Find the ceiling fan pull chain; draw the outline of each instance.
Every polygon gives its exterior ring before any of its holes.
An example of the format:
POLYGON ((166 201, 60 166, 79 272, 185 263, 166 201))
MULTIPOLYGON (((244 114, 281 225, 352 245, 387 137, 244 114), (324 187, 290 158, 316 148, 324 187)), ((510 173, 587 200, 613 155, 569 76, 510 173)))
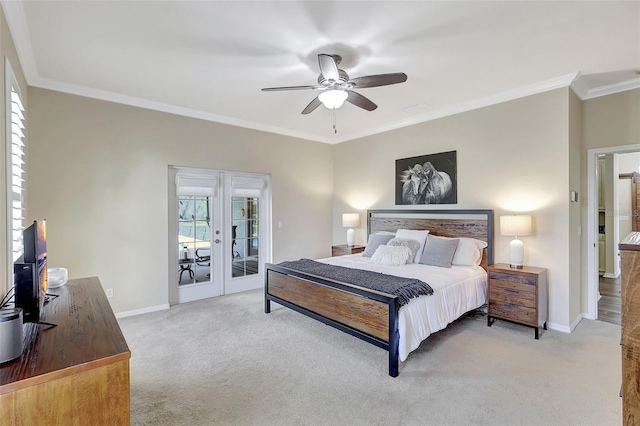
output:
POLYGON ((333 124, 334 134, 337 134, 336 119, 336 108, 332 109, 333 113, 333 124))

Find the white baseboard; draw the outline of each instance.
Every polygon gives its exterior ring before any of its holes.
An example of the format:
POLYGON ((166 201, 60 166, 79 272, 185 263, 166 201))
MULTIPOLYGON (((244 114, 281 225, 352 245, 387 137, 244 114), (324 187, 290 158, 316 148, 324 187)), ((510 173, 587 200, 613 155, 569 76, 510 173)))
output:
POLYGON ((606 273, 602 276, 605 278, 617 279, 619 275, 618 273, 617 275, 614 273, 606 273))
POLYGON ((567 333, 571 333, 579 323, 585 316, 585 314, 583 313, 577 316, 577 317, 569 327, 566 326, 553 323, 548 323, 548 328, 554 330, 563 332, 567 333))
POLYGON ((164 305, 159 305, 135 310, 122 312, 116 314, 116 319, 122 318, 139 315, 163 310, 170 309, 170 304, 162 304, 164 305))

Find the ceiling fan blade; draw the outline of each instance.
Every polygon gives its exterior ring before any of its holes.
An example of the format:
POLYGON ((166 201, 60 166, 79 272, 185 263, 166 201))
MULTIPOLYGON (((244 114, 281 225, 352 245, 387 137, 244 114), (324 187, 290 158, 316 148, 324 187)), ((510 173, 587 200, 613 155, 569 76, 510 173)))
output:
POLYGON ((377 105, 367 98, 357 93, 350 90, 345 90, 348 94, 347 101, 355 105, 368 111, 372 111, 376 109, 377 105))
POLYGON ((319 67, 321 72, 325 79, 330 80, 339 81, 339 74, 338 67, 336 63, 335 59, 332 55, 324 54, 318 54, 319 67))
POLYGON ((353 84, 357 88, 361 88, 376 87, 400 83, 406 82, 408 76, 404 73, 390 73, 388 74, 379 74, 353 78, 348 82, 353 84))
POLYGON ((307 86, 295 86, 279 87, 263 88, 260 90, 265 91, 277 91, 296 90, 307 90, 311 89, 311 90, 319 88, 321 86, 315 85, 311 85, 307 86))
POLYGON ((310 113, 316 109, 316 108, 322 104, 318 97, 316 97, 305 107, 301 114, 305 115, 310 113))

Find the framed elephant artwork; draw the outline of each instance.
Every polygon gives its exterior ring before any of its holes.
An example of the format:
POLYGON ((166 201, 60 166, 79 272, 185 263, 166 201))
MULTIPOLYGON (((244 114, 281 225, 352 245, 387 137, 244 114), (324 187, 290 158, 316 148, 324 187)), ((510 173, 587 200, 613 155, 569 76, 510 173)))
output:
POLYGON ((441 153, 419 156, 396 160, 396 205, 452 204, 457 204, 457 151, 450 151, 441 153))

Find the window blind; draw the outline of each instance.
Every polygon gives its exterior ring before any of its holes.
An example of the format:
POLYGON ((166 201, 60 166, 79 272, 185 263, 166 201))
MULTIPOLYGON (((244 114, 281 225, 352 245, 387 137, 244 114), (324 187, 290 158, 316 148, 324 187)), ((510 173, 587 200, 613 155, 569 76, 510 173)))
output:
POLYGON ((231 180, 231 191, 233 196, 254 197, 258 198, 262 196, 262 192, 266 187, 266 182, 264 179, 248 177, 238 177, 234 176, 231 180))
POLYGON ((184 195, 207 196, 213 197, 217 195, 217 188, 218 184, 217 179, 215 176, 200 174, 202 175, 194 175, 179 173, 177 173, 175 179, 177 195, 184 195))
POLYGON ((25 171, 25 110, 15 78, 11 72, 10 84, 8 85, 6 93, 10 94, 9 107, 7 113, 10 113, 10 137, 8 141, 9 145, 10 159, 10 176, 8 176, 10 212, 10 235, 11 245, 10 249, 13 263, 23 254, 23 245, 22 236, 25 206, 24 203, 24 193, 26 172, 25 171))

